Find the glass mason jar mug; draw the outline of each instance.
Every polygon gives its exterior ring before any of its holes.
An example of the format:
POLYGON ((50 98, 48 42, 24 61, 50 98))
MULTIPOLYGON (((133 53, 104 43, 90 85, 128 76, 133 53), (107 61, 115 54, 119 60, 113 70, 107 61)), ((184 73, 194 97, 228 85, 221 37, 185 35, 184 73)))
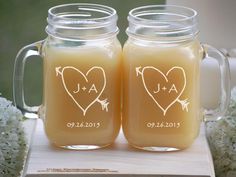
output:
POLYGON ((79 4, 68 4, 52 7, 48 12, 48 25, 45 29, 49 36, 44 40, 27 46, 20 51, 16 58, 14 72, 14 99, 15 103, 23 112, 28 117, 39 113, 39 117, 43 119, 46 134, 52 144, 69 149, 94 149, 106 146, 112 143, 118 134, 120 128, 120 124, 121 117, 120 113, 121 57, 121 46, 116 36, 118 32, 117 24, 117 15, 115 10, 109 7, 101 5, 77 3, 79 4), (31 55, 40 55, 43 59, 43 104, 39 107, 33 107, 27 106, 24 100, 23 89, 23 79, 25 62, 31 55))
POLYGON ((209 45, 201 45, 197 38, 198 30, 196 20, 197 13, 192 9, 178 6, 164 5, 152 5, 136 8, 131 10, 128 17, 129 25, 127 29, 127 33, 129 37, 124 46, 123 51, 124 63, 123 67, 124 77, 124 91, 123 110, 122 127, 125 135, 129 143, 135 147, 152 151, 169 151, 185 149, 191 145, 198 134, 200 125, 203 115, 203 110, 200 105, 200 63, 206 56, 215 58, 219 62, 221 77, 221 101, 218 108, 214 110, 209 110, 205 109, 205 116, 207 120, 214 118, 219 118, 224 112, 228 104, 230 91, 229 83, 229 73, 228 62, 224 55, 209 45))

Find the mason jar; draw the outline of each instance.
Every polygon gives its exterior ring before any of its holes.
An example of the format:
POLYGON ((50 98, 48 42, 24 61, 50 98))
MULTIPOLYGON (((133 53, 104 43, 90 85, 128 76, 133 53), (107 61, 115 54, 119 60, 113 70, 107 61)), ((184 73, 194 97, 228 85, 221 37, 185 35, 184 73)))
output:
POLYGON ((193 143, 199 132, 200 124, 204 115, 207 120, 220 118, 224 113, 229 101, 230 87, 228 62, 226 58, 222 53, 210 46, 205 44, 201 44, 198 39, 197 13, 195 10, 185 7, 170 5, 151 5, 136 8, 130 11, 128 17, 129 25, 127 29, 128 39, 125 44, 123 50, 123 63, 124 93, 123 108, 122 127, 125 135, 129 143, 137 148, 152 151, 172 151, 184 149, 188 147, 193 143), (202 109, 200 102, 200 63, 206 56, 214 58, 218 63, 220 67, 221 79, 221 99, 219 103, 219 107, 212 110, 202 109))
POLYGON ((121 119, 120 107, 121 103, 121 47, 120 43, 117 39, 117 34, 119 30, 117 26, 117 14, 114 9, 106 6, 95 4, 78 3, 55 6, 48 10, 48 14, 46 31, 48 36, 45 40, 34 43, 21 49, 16 58, 14 72, 14 99, 15 103, 22 111, 26 117, 35 117, 39 116, 43 121, 46 134, 51 143, 57 146, 69 149, 83 150, 100 148, 113 143, 120 129, 121 119), (40 55, 43 61, 43 102, 41 106, 32 107, 27 105, 24 100, 23 80, 25 63, 33 55, 40 55))

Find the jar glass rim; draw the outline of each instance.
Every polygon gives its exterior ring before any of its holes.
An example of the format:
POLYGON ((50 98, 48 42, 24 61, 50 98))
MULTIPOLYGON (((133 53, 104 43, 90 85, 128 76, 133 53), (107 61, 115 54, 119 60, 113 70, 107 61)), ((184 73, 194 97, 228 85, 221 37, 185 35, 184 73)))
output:
POLYGON ((111 7, 103 5, 90 3, 72 3, 59 5, 53 7, 48 10, 48 16, 47 20, 48 24, 46 28, 46 32, 50 35, 57 37, 68 39, 79 40, 102 38, 113 35, 117 34, 119 30, 117 26, 117 21, 118 17, 115 9, 111 7))
MULTIPOLYGON (((197 11, 191 8, 183 6, 173 5, 146 5, 148 6, 143 6, 132 9, 129 13, 129 16, 127 16, 137 20, 144 20, 148 22, 148 23, 153 22, 157 22, 156 20, 152 19, 150 19, 141 17, 139 16, 144 14, 140 13, 141 12, 146 12, 147 14, 147 10, 151 9, 152 8, 156 10, 165 11, 167 7, 175 10, 180 10, 180 12, 185 12, 188 14, 184 15, 179 14, 179 16, 181 16, 184 18, 176 19, 168 19, 162 20, 166 22, 179 21, 184 21, 189 20, 197 17, 197 11)), ((129 19, 130 21, 130 18, 129 19)))
MULTIPOLYGON (((91 10, 99 12, 106 14, 108 16, 100 17, 87 18, 86 21, 103 20, 109 20, 117 16, 116 10, 108 6, 103 5, 99 4, 85 3, 71 3, 69 4, 64 4, 55 6, 50 8, 48 11, 49 16, 53 17, 54 18, 58 18, 66 20, 79 20, 69 17, 62 16, 56 12, 57 10, 67 8, 67 7, 78 6, 78 10, 83 9, 87 10, 86 6, 87 7, 93 8, 91 10), (98 9, 95 9, 96 8, 98 9)), ((79 19, 80 21, 82 20, 83 22, 83 19, 79 19)))
POLYGON ((165 42, 169 42, 174 40, 179 41, 183 41, 191 39, 197 35, 199 31, 197 24, 197 12, 193 9, 187 7, 175 5, 149 5, 147 6, 143 6, 132 9, 129 13, 128 17, 129 25, 126 31, 128 36, 141 38, 149 40, 157 40, 165 42))

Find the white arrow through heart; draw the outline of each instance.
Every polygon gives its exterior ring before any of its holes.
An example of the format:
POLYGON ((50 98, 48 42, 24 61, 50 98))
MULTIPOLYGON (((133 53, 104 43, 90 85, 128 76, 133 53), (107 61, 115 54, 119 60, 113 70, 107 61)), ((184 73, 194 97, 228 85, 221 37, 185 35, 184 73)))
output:
MULTIPOLYGON (((55 68, 56 74, 56 76, 60 75, 62 80, 63 86, 68 95, 70 96, 75 103, 82 111, 84 116, 85 116, 88 109, 96 102, 100 103, 102 107, 102 110, 106 110, 107 113, 108 111, 108 107, 109 101, 108 103, 107 99, 101 100, 99 98, 102 94, 106 86, 106 77, 104 69, 101 67, 95 66, 89 69, 86 74, 85 74, 78 69, 72 66, 66 66, 62 68, 63 67, 59 67, 61 66, 55 68), (85 80, 87 82, 88 82, 88 78, 87 77, 90 72, 97 69, 102 71, 103 78, 103 82, 104 82, 103 86, 101 90, 93 101, 85 108, 82 107, 72 94, 68 89, 66 84, 65 82, 64 75, 64 71, 67 69, 69 69, 77 71, 85 80)), ((75 91, 74 93, 76 93, 75 91)))
POLYGON ((182 100, 179 99, 185 89, 186 85, 186 75, 184 69, 182 67, 176 66, 172 67, 165 75, 163 72, 156 68, 152 66, 147 66, 142 68, 141 66, 135 68, 137 78, 140 74, 142 77, 142 81, 145 89, 148 94, 159 108, 163 111, 163 115, 165 116, 168 110, 171 106, 177 102, 181 104, 182 108, 182 110, 186 110, 188 113, 188 106, 189 104, 188 99, 182 100), (170 72, 177 69, 181 70, 183 74, 184 82, 182 90, 179 93, 173 101, 165 108, 163 108, 160 104, 154 97, 150 92, 147 87, 145 81, 144 74, 143 74, 145 70, 149 70, 150 69, 157 71, 157 72, 162 75, 166 82, 168 82, 168 78, 167 78, 170 72))

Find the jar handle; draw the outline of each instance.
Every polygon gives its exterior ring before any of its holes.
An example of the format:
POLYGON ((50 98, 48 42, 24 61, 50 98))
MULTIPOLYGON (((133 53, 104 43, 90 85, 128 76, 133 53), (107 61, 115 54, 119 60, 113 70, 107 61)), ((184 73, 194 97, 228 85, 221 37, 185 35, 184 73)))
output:
POLYGON ((23 48, 19 51, 16 57, 14 66, 13 81, 13 95, 14 103, 18 109, 19 108, 22 111, 23 115, 27 118, 38 118, 38 115, 37 115, 39 108, 39 106, 29 106, 25 103, 24 90, 24 84, 23 86, 24 76, 25 63, 29 58, 31 56, 38 56, 42 57, 40 53, 41 48, 44 41, 38 41, 23 48))
POLYGON ((227 108, 230 102, 230 93, 231 89, 230 84, 230 72, 228 59, 222 52, 215 48, 207 44, 203 44, 202 46, 204 50, 204 58, 210 58, 214 59, 218 62, 219 66, 221 80, 220 78, 220 92, 221 90, 220 97, 220 101, 219 106, 215 109, 205 109, 204 112, 205 121, 212 121, 216 120, 221 119, 227 110, 227 108))

